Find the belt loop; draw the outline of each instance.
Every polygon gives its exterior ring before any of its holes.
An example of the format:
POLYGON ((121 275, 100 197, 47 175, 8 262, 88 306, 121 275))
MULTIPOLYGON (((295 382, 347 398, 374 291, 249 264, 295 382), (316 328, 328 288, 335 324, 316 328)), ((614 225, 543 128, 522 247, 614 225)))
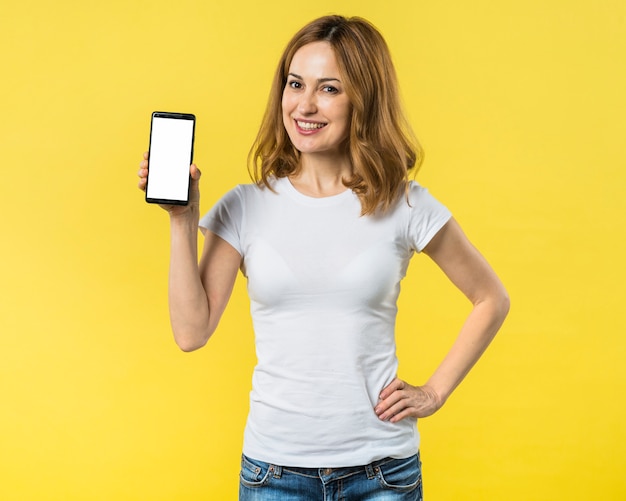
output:
POLYGON ((273 477, 278 479, 281 478, 282 474, 282 466, 276 465, 271 465, 269 470, 273 470, 273 477))
POLYGON ((376 471, 373 465, 374 464, 369 464, 365 466, 365 469, 367 476, 368 479, 372 479, 375 478, 376 474, 376 471))

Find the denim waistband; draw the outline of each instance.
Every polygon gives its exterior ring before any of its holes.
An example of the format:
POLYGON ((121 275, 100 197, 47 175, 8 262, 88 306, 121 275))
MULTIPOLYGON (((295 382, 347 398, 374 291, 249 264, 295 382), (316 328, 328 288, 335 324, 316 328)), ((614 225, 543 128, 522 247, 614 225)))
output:
POLYGON ((380 467, 390 462, 398 460, 409 460, 416 456, 419 462, 419 451, 417 454, 408 458, 395 458, 387 457, 370 463, 366 465, 342 467, 322 467, 318 468, 285 466, 279 465, 272 463, 265 463, 269 466, 272 477, 280 478, 284 471, 312 478, 320 478, 327 481, 339 478, 343 478, 365 471, 368 478, 372 478, 377 474, 380 467))

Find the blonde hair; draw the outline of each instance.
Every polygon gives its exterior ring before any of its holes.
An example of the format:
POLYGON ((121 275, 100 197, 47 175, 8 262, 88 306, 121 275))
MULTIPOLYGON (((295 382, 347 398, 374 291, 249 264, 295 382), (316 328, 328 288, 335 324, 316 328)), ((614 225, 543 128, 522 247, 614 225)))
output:
POLYGON ((248 165, 252 177, 258 184, 270 187, 269 180, 270 176, 285 177, 298 173, 300 154, 290 141, 282 121, 282 94, 287 81, 290 64, 297 50, 310 43, 324 41, 331 45, 352 107, 352 114, 347 149, 352 168, 352 176, 342 182, 360 198, 363 216, 388 209, 407 185, 409 169, 418 169, 423 157, 423 152, 404 115, 400 101, 397 79, 389 50, 382 36, 371 23, 359 17, 326 16, 315 20, 303 27, 290 41, 284 51, 275 73, 265 114, 255 141, 250 151, 248 165))

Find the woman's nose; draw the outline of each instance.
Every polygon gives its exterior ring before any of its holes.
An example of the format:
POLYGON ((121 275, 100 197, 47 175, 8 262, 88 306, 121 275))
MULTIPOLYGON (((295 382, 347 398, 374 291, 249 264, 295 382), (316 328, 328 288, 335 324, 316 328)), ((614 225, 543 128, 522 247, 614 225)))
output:
POLYGON ((317 107, 314 93, 306 92, 301 95, 298 105, 298 112, 305 114, 311 114, 317 112, 317 107))

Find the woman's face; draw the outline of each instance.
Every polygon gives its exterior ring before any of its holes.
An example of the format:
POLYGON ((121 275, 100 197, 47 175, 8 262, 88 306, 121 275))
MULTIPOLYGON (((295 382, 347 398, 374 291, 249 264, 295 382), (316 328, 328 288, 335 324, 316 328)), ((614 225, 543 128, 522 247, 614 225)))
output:
POLYGON ((328 42, 314 42, 300 48, 295 54, 290 64, 287 82, 283 91, 282 104, 283 123, 293 145, 303 154, 344 155, 342 146, 349 133, 351 105, 345 91, 345 86, 342 82, 334 53, 328 42))

